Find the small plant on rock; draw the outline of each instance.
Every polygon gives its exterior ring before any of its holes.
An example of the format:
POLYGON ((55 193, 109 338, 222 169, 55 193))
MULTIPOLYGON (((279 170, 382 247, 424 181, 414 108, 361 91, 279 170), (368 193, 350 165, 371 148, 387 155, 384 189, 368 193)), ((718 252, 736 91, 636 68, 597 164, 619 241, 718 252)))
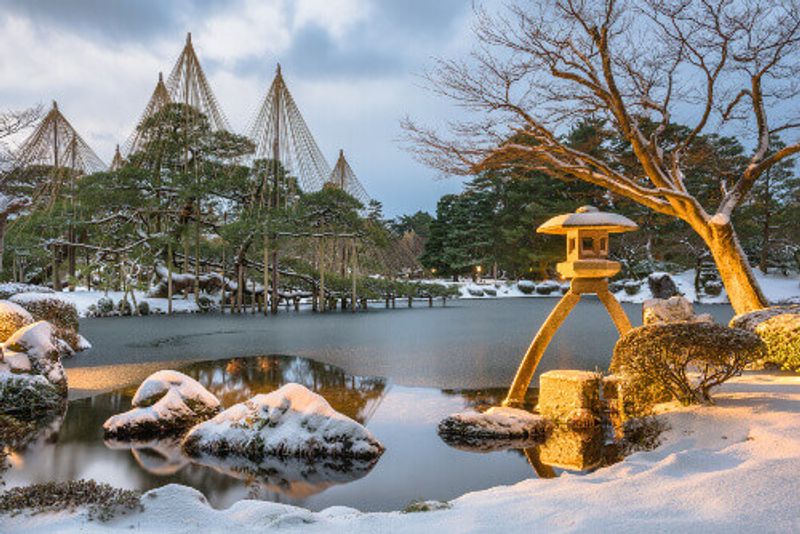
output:
POLYGON ((682 322, 653 324, 631 330, 616 343, 610 370, 623 378, 622 392, 641 408, 668 397, 686 404, 711 402, 710 391, 732 377, 740 374, 747 365, 763 356, 765 348, 760 338, 749 332, 716 324, 682 322))

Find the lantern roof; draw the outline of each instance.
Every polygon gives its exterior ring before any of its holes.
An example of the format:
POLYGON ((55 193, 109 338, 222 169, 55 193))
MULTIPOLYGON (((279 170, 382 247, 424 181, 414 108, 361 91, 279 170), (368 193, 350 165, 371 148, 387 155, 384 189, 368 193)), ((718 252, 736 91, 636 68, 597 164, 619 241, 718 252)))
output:
POLYGON ((627 217, 619 214, 599 211, 595 206, 581 206, 573 213, 564 214, 553 217, 537 228, 537 233, 552 234, 563 234, 576 229, 593 229, 606 231, 610 233, 618 233, 632 231, 638 229, 638 225, 627 217))

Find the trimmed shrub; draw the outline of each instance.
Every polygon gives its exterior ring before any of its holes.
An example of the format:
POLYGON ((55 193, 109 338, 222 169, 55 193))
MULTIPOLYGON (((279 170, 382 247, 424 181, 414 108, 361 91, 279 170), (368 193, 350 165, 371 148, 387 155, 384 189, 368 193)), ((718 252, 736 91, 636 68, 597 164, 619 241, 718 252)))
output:
POLYGON ((17 304, 9 301, 0 301, 0 342, 5 342, 14 332, 23 327, 34 322, 32 315, 26 310, 17 304))
POLYGON ((720 281, 712 280, 714 281, 707 281, 703 287, 705 293, 710 296, 718 296, 722 293, 723 285, 720 281))
POLYGON ((137 307, 138 313, 138 314, 142 316, 146 316, 150 314, 150 307, 148 302, 143 300, 144 301, 139 302, 137 307))
POLYGON ((11 416, 22 421, 29 421, 60 410, 66 405, 66 398, 59 389, 42 376, 36 375, 0 373, 0 414, 11 416))
POLYGON ((728 325, 734 328, 741 328, 759 335, 764 341, 767 347, 766 354, 762 362, 758 362, 757 367, 763 367, 766 363, 790 370, 800 371, 800 328, 798 324, 800 316, 800 305, 796 304, 771 307, 735 316, 728 325))
POLYGON ((536 293, 542 295, 549 295, 555 291, 559 291, 561 287, 560 284, 554 281, 545 281, 536 285, 536 293))
POLYGON ((641 286, 641 282, 631 281, 627 281, 623 286, 626 294, 633 296, 639 293, 641 286))
POLYGON ((9 300, 18 304, 29 312, 37 322, 43 320, 49 322, 59 329, 71 330, 78 331, 79 327, 77 309, 75 305, 56 296, 38 294, 24 293, 13 297, 9 300))
POLYGON ((213 299, 206 295, 200 295, 197 302, 199 310, 203 313, 207 313, 215 310, 218 307, 213 299))
POLYGON ((13 488, 0 494, 0 514, 16 514, 23 510, 27 511, 31 514, 53 513, 71 511, 81 508, 87 509, 89 519, 98 519, 106 522, 120 514, 144 510, 140 500, 141 493, 135 490, 118 489, 106 484, 90 480, 74 480, 68 481, 42 483, 13 488))
POLYGON ((117 304, 117 310, 121 316, 128 316, 133 315, 133 305, 127 299, 123 298, 117 304))
POLYGON ((766 361, 779 366, 783 369, 800 372, 800 314, 781 314, 768 319, 757 326, 755 332, 764 342, 767 348, 766 361))
POLYGON ((520 280, 517 284, 517 288, 524 294, 528 295, 533 293, 536 289, 536 285, 534 282, 527 280, 520 280))
POLYGON ((96 304, 96 308, 98 316, 107 316, 111 315, 115 311, 115 307, 114 303, 112 299, 108 297, 101 297, 96 304))
POLYGON ((630 415, 646 412, 648 407, 666 397, 674 399, 686 404, 711 402, 710 392, 712 388, 741 373, 746 366, 764 355, 765 346, 759 337, 747 331, 710 323, 692 323, 683 322, 654 324, 633 329, 620 339, 615 346, 610 371, 622 377, 623 403, 629 403, 625 411, 630 415))

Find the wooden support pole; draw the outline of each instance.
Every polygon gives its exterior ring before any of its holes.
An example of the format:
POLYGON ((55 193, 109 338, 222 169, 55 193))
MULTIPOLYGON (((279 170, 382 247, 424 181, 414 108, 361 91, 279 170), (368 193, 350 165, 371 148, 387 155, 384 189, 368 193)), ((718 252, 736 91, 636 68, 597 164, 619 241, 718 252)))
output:
POLYGON ((358 267, 357 256, 357 246, 355 237, 353 237, 351 245, 351 275, 352 279, 351 298, 351 311, 356 313, 357 297, 357 271, 358 267))

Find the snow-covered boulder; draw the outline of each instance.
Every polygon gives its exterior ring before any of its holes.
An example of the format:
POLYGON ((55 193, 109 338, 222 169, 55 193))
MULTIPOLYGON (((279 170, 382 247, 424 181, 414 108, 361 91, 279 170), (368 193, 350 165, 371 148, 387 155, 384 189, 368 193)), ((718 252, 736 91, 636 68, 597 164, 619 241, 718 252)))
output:
POLYGON ((106 421, 103 426, 107 437, 119 439, 145 439, 182 432, 193 425, 211 418, 220 411, 220 403, 218 399, 195 380, 179 371, 163 370, 150 375, 138 388, 132 400, 133 410, 113 416, 106 421))
POLYGON ((187 435, 184 441, 184 450, 193 457, 204 453, 217 456, 233 455, 243 457, 257 463, 269 457, 342 458, 369 460, 379 457, 384 451, 383 445, 362 425, 333 409, 323 397, 296 383, 289 383, 268 394, 259 394, 245 402, 234 405, 210 420, 196 426, 187 435))
POLYGON ((67 380, 61 361, 61 357, 72 354, 72 350, 67 343, 59 338, 53 325, 46 321, 38 321, 19 329, 0 346, 2 357, 0 361, 0 373, 7 372, 40 375, 57 388, 66 392, 67 380))
POLYGON ((26 310, 17 304, 6 300, 0 300, 0 342, 4 342, 15 332, 21 328, 34 322, 32 315, 26 310))
POLYGON ((647 281, 649 287, 653 298, 662 299, 667 299, 673 296, 680 294, 675 282, 669 274, 665 272, 654 272, 649 275, 647 281))
POLYGON ((559 283, 551 280, 547 280, 536 285, 536 293, 542 295, 548 295, 552 293, 560 290, 561 286, 559 283))
POLYGON ((84 344, 78 335, 79 324, 78 320, 79 316, 75 304, 56 294, 27 292, 11 296, 10 301, 17 304, 26 310, 38 321, 47 321, 54 325, 58 336, 69 344, 73 351, 79 351, 84 344))
POLYGON ((547 419, 539 415, 520 409, 508 407, 493 407, 482 413, 473 411, 462 412, 451 415, 441 421, 438 426, 438 433, 445 442, 454 446, 466 446, 471 449, 492 450, 499 448, 489 442, 497 440, 502 444, 501 448, 507 448, 508 442, 517 442, 514 446, 519 445, 519 442, 534 442, 543 440, 551 426, 547 419))
POLYGON ((643 325, 659 323, 688 322, 713 322, 713 317, 709 314, 695 315, 692 302, 681 296, 674 296, 668 299, 648 299, 643 304, 642 311, 643 325))

